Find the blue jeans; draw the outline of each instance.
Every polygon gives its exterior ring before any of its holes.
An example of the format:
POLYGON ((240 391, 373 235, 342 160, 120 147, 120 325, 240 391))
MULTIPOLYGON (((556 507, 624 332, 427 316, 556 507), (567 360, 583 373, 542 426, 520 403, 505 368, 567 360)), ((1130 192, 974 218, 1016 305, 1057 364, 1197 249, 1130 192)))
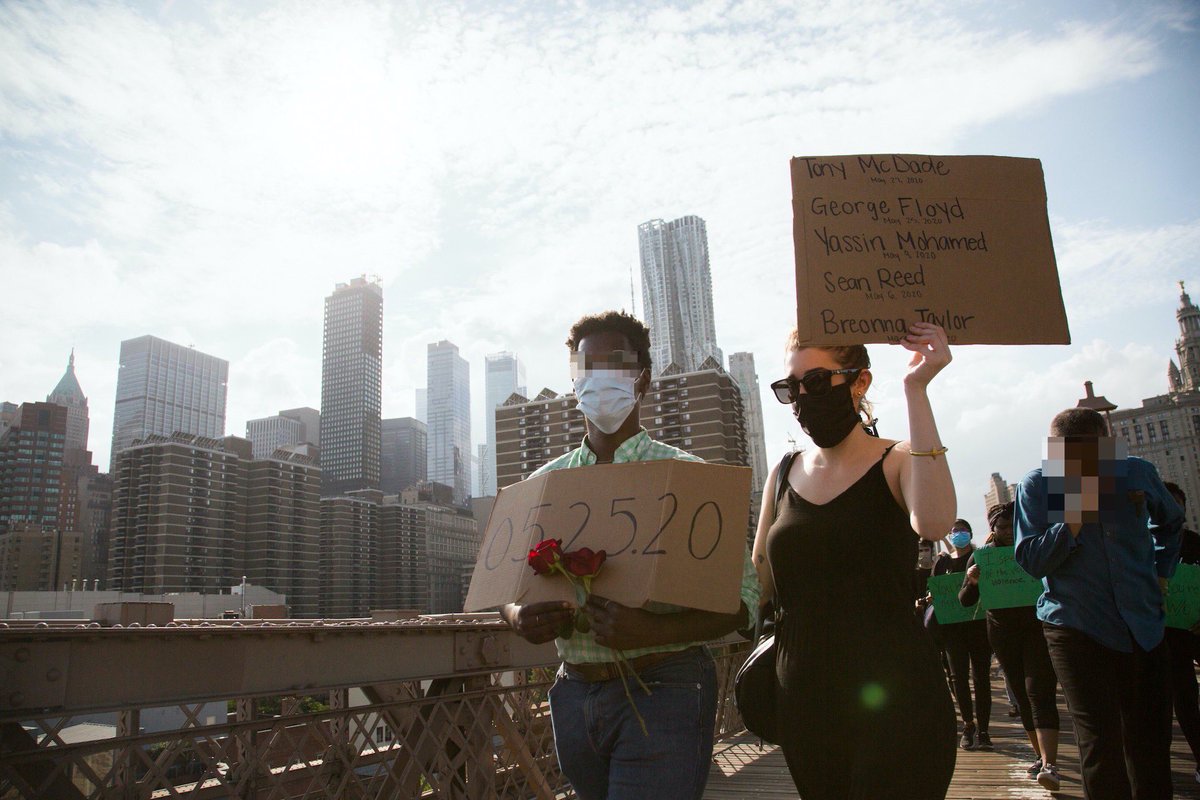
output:
POLYGON ((648 697, 631 677, 628 687, 650 735, 644 735, 620 680, 589 683, 572 676, 565 666, 561 668, 549 695, 556 749, 560 767, 581 800, 700 800, 711 764, 717 697, 715 665, 707 649, 693 648, 644 670, 640 676, 651 692, 648 697))

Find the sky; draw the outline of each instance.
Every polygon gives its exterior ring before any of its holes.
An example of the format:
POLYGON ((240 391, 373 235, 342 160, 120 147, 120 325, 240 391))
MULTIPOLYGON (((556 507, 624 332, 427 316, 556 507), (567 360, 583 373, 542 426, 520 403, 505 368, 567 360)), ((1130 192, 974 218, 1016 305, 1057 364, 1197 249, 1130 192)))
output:
MULTIPOLYGON (((323 300, 337 284, 361 275, 378 276, 384 291, 383 415, 414 415, 414 389, 424 386, 426 343, 449 338, 471 363, 474 444, 484 440, 484 355, 510 349, 526 363, 529 391, 570 389, 565 333, 582 314, 630 306, 630 274, 638 282, 637 224, 695 214, 707 220, 718 343, 726 353, 752 351, 761 383, 769 461, 807 438, 766 386, 784 373, 784 341, 796 318, 788 160, 795 155, 890 152, 1022 156, 1043 161, 1052 234, 1072 339, 1071 346, 962 346, 929 389, 964 517, 983 527, 983 495, 993 471, 1012 483, 1039 464, 1049 419, 1081 398, 1085 379, 1121 408, 1166 391, 1181 279, 1200 297, 1200 91, 1200 6, 1190 2, 921 2, 914 0, 655 3, 173 2, 0 2, 0 361, 0 401, 42 401, 62 375, 71 349, 91 413, 90 446, 101 469, 107 469, 120 340, 150 333, 230 361, 226 433, 244 436, 246 420, 319 403, 323 300)), ((909 358, 899 348, 875 345, 873 397, 883 436, 908 436, 900 379, 909 358)), ((1037 298, 1022 298, 1006 313, 1036 314, 1037 298)))

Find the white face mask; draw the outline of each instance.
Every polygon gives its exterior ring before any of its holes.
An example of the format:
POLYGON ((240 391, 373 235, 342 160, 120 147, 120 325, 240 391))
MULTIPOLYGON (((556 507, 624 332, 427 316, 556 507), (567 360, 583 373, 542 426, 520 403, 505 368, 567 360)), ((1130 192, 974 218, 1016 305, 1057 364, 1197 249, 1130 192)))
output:
POLYGON ((573 381, 577 400, 577 406, 590 423, 605 434, 615 433, 629 416, 637 402, 634 390, 637 378, 615 373, 606 374, 595 372, 577 377, 573 381))

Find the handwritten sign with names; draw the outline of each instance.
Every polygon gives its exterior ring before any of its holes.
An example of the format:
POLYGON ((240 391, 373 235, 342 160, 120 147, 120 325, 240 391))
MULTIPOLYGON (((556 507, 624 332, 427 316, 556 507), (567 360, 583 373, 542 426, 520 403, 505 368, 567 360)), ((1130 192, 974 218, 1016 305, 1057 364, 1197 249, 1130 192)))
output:
POLYGON ((749 513, 751 474, 748 468, 677 460, 662 460, 555 470, 502 489, 495 501, 482 540, 465 606, 467 611, 483 610, 511 602, 528 603, 550 600, 577 600, 567 579, 536 575, 526 561, 529 550, 544 539, 561 539, 564 552, 586 547, 607 552, 607 559, 592 586, 593 593, 633 608, 652 601, 723 613, 738 611, 746 545, 744 521, 749 513))
POLYGON ((1188 629, 1200 621, 1200 566, 1185 564, 1179 564, 1174 575, 1169 582, 1166 606, 1166 627, 1188 629))
POLYGON ((965 608, 957 598, 964 579, 963 572, 933 576, 928 579, 927 588, 933 599, 934 612, 938 623, 943 625, 985 619, 985 613, 980 602, 965 608))
POLYGON ((950 344, 1068 344, 1070 339, 1049 226, 1042 166, 1037 159, 982 156, 887 155, 800 156, 791 160, 799 342, 818 346, 900 341, 911 322, 932 322, 945 328, 950 344))
POLYGON ((1026 573, 1014 559, 1014 546, 1001 547, 985 547, 974 550, 975 563, 980 567, 979 589, 981 605, 987 610, 1018 607, 1034 606, 1044 590, 1042 582, 1026 573))

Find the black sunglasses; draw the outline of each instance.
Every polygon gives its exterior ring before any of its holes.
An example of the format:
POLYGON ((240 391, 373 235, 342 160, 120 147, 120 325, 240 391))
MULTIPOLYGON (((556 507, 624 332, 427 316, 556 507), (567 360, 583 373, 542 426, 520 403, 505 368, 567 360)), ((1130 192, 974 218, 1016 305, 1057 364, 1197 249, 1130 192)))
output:
POLYGON ((830 370, 823 368, 817 368, 807 371, 800 379, 790 375, 769 385, 779 402, 785 404, 796 403, 799 395, 798 389, 802 385, 807 395, 820 396, 827 394, 832 389, 831 376, 842 374, 857 374, 863 370, 859 368, 846 368, 834 370, 830 370))

